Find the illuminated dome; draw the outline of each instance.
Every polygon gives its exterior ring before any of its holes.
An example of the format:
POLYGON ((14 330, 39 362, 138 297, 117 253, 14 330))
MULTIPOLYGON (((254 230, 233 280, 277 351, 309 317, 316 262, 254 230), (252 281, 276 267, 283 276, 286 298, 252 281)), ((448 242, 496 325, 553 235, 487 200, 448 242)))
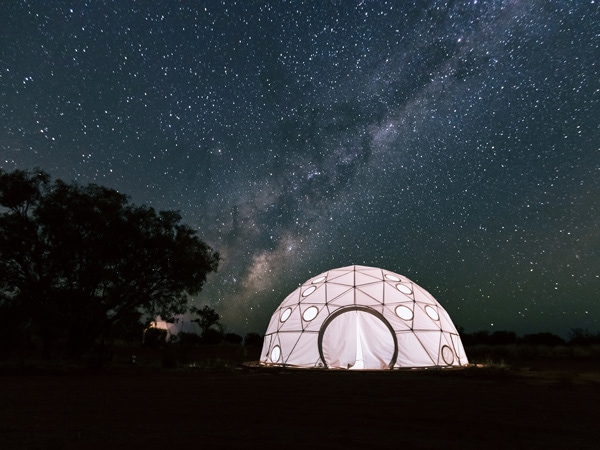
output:
POLYGON ((289 295, 274 312, 267 329, 261 354, 260 363, 267 366, 283 366, 307 368, 363 369, 385 369, 463 366, 468 363, 460 337, 446 310, 425 290, 404 276, 383 269, 356 265, 327 271, 308 280, 289 295))

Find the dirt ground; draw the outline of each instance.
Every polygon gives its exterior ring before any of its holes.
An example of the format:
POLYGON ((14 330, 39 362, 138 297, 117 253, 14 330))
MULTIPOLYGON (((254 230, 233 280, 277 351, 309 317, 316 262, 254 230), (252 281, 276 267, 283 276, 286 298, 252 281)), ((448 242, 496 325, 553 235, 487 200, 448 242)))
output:
POLYGON ((84 368, 11 367, 0 370, 0 449, 117 449, 230 448, 343 448, 475 449, 597 449, 600 441, 600 360, 536 361, 527 366, 509 368, 487 367, 453 371, 414 371, 366 372, 260 369, 231 364, 212 356, 195 367, 164 369, 147 355, 138 355, 136 365, 129 364, 125 356, 102 371, 93 372, 84 368))

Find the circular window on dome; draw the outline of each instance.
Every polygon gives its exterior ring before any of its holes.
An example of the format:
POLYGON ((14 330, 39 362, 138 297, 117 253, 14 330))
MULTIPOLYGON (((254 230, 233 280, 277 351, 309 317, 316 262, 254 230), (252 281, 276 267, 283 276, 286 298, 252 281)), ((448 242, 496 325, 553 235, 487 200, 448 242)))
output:
POLYGON ((311 284, 316 284, 321 282, 325 280, 327 278, 324 276, 317 278, 311 282, 313 283, 311 284))
POLYGON ((315 286, 311 286, 305 290, 302 294, 303 297, 306 297, 313 293, 316 289, 316 287, 315 286))
POLYGON ((400 278, 394 275, 390 274, 386 274, 385 277, 385 278, 390 280, 392 281, 399 282, 400 280, 400 278))
POLYGON ((271 351, 271 357, 270 355, 271 362, 275 363, 279 361, 281 354, 281 350, 279 346, 277 344, 271 351))
POLYGON ((396 285, 397 290, 407 295, 412 294, 412 289, 408 286, 400 283, 396 285))
POLYGON ((452 365, 454 361, 454 352, 449 346, 445 345, 442 348, 442 358, 444 362, 448 365, 452 365))
POLYGON ((290 316, 292 312, 292 310, 291 308, 287 308, 286 311, 285 309, 281 315, 280 320, 281 322, 285 322, 290 316))
POLYGON ((432 319, 437 321, 438 319, 439 321, 439 316, 436 310, 432 307, 428 305, 425 308, 425 310, 428 316, 432 319))
POLYGON ((319 311, 317 307, 313 306, 311 306, 304 311, 302 316, 305 321, 310 321, 314 319, 317 315, 319 311))
POLYGON ((411 320, 413 317, 413 313, 411 309, 406 306, 402 305, 395 307, 395 312, 397 316, 404 320, 411 320))

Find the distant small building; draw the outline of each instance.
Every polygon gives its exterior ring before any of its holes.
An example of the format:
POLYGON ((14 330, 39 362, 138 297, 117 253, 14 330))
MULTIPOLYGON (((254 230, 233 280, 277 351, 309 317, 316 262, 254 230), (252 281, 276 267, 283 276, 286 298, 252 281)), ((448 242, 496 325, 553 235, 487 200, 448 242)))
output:
POLYGON ((186 333, 200 335, 201 330, 197 323, 192 321, 190 317, 184 314, 185 315, 178 315, 174 317, 172 322, 164 320, 159 316, 156 317, 154 321, 152 321, 148 328, 153 328, 165 330, 167 334, 166 339, 168 341, 173 337, 178 335, 180 333, 186 333))

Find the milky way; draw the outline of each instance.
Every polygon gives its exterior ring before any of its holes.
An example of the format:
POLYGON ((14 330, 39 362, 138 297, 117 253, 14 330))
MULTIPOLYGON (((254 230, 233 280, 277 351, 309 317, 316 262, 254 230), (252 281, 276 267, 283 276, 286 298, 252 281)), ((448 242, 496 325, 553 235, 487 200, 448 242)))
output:
POLYGON ((423 1, 416 6, 396 1, 81 1, 11 1, 4 5, 0 20, 0 166, 5 170, 39 167, 66 181, 103 184, 130 195, 134 203, 181 211, 185 222, 224 257, 220 268, 194 303, 213 305, 230 331, 263 333, 272 312, 299 283, 328 269, 355 264, 378 266, 407 276, 431 292, 449 312, 454 322, 468 331, 506 329, 522 333, 549 331, 567 336, 572 327, 598 331, 600 299, 600 4, 590 0, 423 1))

